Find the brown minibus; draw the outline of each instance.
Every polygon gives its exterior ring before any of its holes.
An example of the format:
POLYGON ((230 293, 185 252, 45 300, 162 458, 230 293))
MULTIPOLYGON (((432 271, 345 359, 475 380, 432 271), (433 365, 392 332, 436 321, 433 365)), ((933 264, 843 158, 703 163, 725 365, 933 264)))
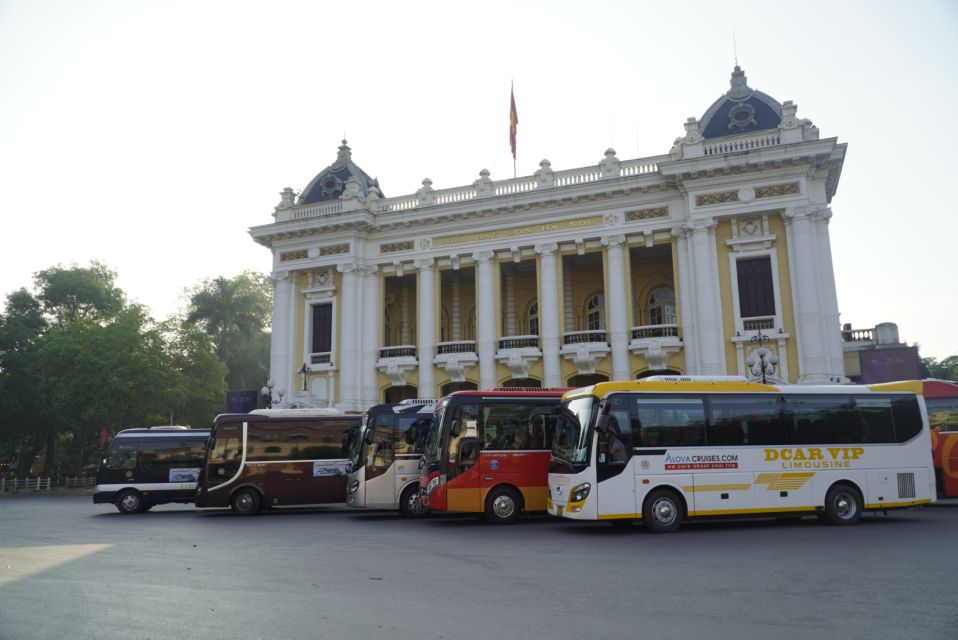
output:
POLYGON ((344 414, 334 409, 274 409, 254 411, 248 414, 221 414, 215 419, 207 446, 205 464, 199 480, 196 498, 196 507, 230 507, 235 514, 251 515, 274 506, 289 506, 345 502, 346 480, 351 469, 350 452, 361 420, 360 416, 344 414))

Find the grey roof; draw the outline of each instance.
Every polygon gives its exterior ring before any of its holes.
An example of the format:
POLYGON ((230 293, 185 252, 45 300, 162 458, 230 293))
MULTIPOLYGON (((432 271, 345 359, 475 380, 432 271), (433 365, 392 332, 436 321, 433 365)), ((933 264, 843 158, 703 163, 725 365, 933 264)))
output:
POLYGON ((357 178, 361 192, 364 197, 368 194, 370 186, 380 190, 378 180, 371 177, 352 161, 351 150, 344 138, 339 149, 336 161, 327 167, 316 176, 303 191, 297 203, 301 205, 340 199, 345 188, 346 181, 351 177, 357 178))

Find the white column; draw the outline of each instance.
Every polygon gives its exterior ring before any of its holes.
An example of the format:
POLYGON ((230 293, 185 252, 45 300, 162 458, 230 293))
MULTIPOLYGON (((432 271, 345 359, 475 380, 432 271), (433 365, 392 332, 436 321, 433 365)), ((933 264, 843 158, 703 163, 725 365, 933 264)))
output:
POLYGON ((337 265, 337 270, 342 273, 341 309, 340 338, 338 368, 340 372, 340 393, 336 406, 344 410, 359 410, 359 359, 361 348, 361 339, 357 322, 359 317, 360 281, 357 265, 353 263, 337 265))
POLYGON ((511 264, 503 275, 503 294, 505 310, 505 319, 504 336, 513 336, 517 335, 516 325, 515 282, 515 270, 511 264))
POLYGON ((828 227, 832 212, 830 208, 822 208, 815 212, 812 217, 817 243, 819 285, 821 293, 823 311, 822 318, 822 330, 827 354, 828 366, 826 373, 831 381, 833 379, 837 382, 847 382, 844 369, 844 354, 841 336, 839 311, 834 271, 828 227))
POLYGON ((714 288, 715 277, 717 266, 710 243, 714 244, 714 219, 708 218, 695 220, 693 224, 691 247, 693 266, 697 325, 699 360, 699 373, 703 375, 723 375, 725 371, 723 352, 723 338, 721 334, 721 309, 718 293, 714 288))
POLYGON ((459 271, 454 271, 452 275, 451 290, 450 333, 450 338, 453 342, 462 340, 461 303, 461 283, 459 271))
POLYGON ((788 240, 795 311, 798 334, 797 344, 799 356, 799 383, 819 383, 828 382, 828 364, 821 321, 822 311, 819 295, 818 256, 817 245, 809 215, 810 211, 805 206, 786 209, 784 216, 788 240))
POLYGON ((562 386, 561 375, 559 311, 557 272, 557 257, 558 245, 554 243, 538 245, 535 249, 539 256, 539 280, 540 286, 539 309, 539 323, 542 345, 544 375, 543 386, 552 388, 562 386))
POLYGON ((400 291, 400 345, 408 345, 412 344, 411 327, 411 317, 410 288, 407 279, 403 278, 399 281, 400 291))
POLYGON ((379 344, 379 332, 380 320, 383 316, 382 301, 380 293, 380 280, 377 266, 373 265, 366 267, 363 288, 363 307, 361 317, 363 326, 362 339, 363 346, 360 377, 362 386, 361 403, 360 409, 368 407, 379 402, 376 365, 378 360, 379 344))
POLYGON ((281 393, 285 398, 294 388, 292 384, 292 373, 293 369, 291 359, 294 315, 293 311, 294 299, 294 277, 289 271, 272 272, 270 280, 274 286, 269 378, 273 381, 273 396, 277 402, 281 393))
POLYGON ((627 380, 632 379, 628 348, 629 340, 629 328, 626 290, 624 272, 624 235, 617 235, 601 239, 607 250, 608 288, 605 297, 608 310, 613 380, 627 380))
POLYGON ((494 255, 493 251, 481 251, 473 254, 473 258, 476 262, 477 334, 476 338, 480 372, 479 389, 490 389, 496 387, 496 367, 495 354, 498 346, 496 340, 495 284, 493 259, 494 255))
POLYGON ((435 324, 435 273, 434 262, 432 258, 416 260, 416 267, 419 273, 417 298, 418 308, 418 341, 417 348, 419 363, 418 371, 419 379, 419 385, 418 396, 422 398, 435 398, 437 394, 433 361, 436 349, 435 324))
POLYGON ((695 307, 693 302, 692 267, 689 256, 688 242, 689 228, 685 227, 674 227, 671 234, 675 239, 675 250, 677 254, 678 266, 678 300, 680 308, 681 333, 685 355, 685 374, 696 375, 698 371, 698 357, 695 307))

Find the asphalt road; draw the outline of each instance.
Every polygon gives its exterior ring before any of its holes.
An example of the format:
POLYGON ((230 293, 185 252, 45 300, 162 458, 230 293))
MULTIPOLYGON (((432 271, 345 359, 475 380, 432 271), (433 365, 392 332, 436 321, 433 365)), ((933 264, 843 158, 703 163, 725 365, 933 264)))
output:
POLYGON ((94 505, 88 496, 0 496, 0 640, 169 639, 463 639, 778 638, 932 638, 937 640, 958 638, 958 508, 933 508, 865 518, 859 526, 839 528, 814 520, 693 523, 674 535, 650 535, 640 526, 619 529, 603 523, 570 523, 539 517, 501 528, 462 515, 409 522, 387 512, 349 512, 336 508, 277 510, 252 518, 237 518, 224 511, 198 511, 182 505, 161 506, 146 514, 124 516, 108 505, 94 505))

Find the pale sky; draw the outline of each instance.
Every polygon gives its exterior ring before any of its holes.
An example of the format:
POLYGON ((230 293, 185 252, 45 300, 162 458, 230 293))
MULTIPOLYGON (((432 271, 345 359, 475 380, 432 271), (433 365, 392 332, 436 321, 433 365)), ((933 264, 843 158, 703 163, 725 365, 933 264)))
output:
POLYGON ((332 2, 172 0, 0 0, 0 211, 3 242, 0 297, 31 283, 33 273, 53 266, 101 260, 119 273, 118 285, 162 319, 184 306, 184 291, 204 278, 271 269, 270 252, 249 239, 248 227, 268 223, 284 186, 299 191, 332 160, 345 133, 357 164, 379 180, 386 197, 412 194, 428 176, 437 190, 470 184, 488 167, 494 180, 513 177, 508 140, 509 86, 514 81, 518 113, 518 175, 531 175, 545 157, 557 171, 597 164, 610 145, 623 160, 667 153, 689 115, 698 118, 727 89, 736 54, 751 87, 798 105, 798 116, 813 120, 823 138, 837 137, 848 149, 830 227, 841 319, 857 329, 895 321, 903 341, 921 346, 922 357, 958 355, 958 288, 955 261, 958 221, 951 152, 958 148, 958 1, 657 2, 639 1, 332 2))

